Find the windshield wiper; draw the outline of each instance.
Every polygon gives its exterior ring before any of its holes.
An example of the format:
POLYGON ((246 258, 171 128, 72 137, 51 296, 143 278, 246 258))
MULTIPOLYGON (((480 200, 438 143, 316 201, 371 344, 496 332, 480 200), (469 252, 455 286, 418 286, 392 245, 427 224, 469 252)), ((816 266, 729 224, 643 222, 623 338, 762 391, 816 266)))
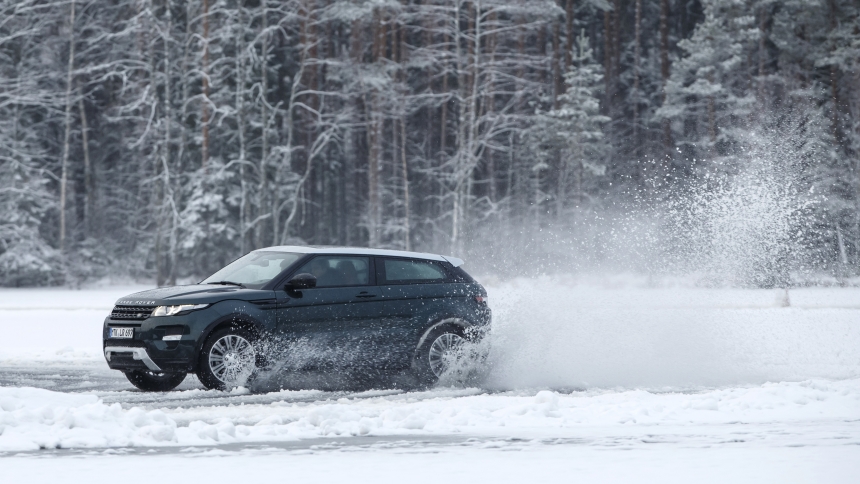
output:
POLYGON ((229 285, 233 285, 238 286, 243 288, 247 287, 244 284, 236 282, 230 281, 219 281, 215 282, 209 282, 205 284, 212 284, 229 285))

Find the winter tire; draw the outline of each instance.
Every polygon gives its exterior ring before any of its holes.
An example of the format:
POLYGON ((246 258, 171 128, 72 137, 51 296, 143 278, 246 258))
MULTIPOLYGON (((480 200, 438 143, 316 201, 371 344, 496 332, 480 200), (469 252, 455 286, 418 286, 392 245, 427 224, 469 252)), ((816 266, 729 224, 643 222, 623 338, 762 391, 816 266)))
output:
POLYGON ((203 346, 199 361, 197 375, 202 384, 209 389, 216 389, 223 390, 245 385, 256 371, 258 352, 255 343, 256 339, 251 331, 244 328, 229 327, 213 332, 203 346))
POLYGON ((413 374, 423 385, 432 385, 436 383, 449 371, 452 364, 457 364, 464 356, 462 352, 463 347, 467 340, 462 329, 454 325, 446 325, 434 329, 429 332, 417 349, 412 365, 413 374))
POLYGON ((125 376, 134 386, 143 391, 156 392, 164 392, 172 390, 185 380, 186 373, 160 373, 144 370, 131 370, 124 372, 125 376))

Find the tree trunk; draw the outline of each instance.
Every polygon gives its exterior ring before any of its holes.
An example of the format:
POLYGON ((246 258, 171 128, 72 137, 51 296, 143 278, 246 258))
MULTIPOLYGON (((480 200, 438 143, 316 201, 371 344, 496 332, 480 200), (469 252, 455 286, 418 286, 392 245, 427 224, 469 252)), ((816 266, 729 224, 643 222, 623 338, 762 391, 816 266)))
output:
MULTIPOLYGON (((713 96, 709 96, 707 99, 708 127, 708 131, 709 139, 712 144, 716 142, 717 131, 716 127, 715 114, 715 100, 713 96)), ((710 148, 712 151, 713 147, 710 148)))
MULTIPOLYGON (((667 85, 670 75, 669 52, 668 18, 669 16, 669 0, 661 0, 660 21, 660 55, 662 86, 661 101, 663 105, 666 105, 667 99, 667 85)), ((667 118, 662 119, 663 138, 663 142, 666 160, 668 163, 668 158, 672 156, 672 140, 670 120, 667 118)), ((662 172, 666 173, 668 167, 664 166, 662 172)))
MULTIPOLYGON (((368 165, 368 243, 370 247, 376 247, 380 244, 381 212, 379 178, 381 149, 382 121, 377 98, 379 93, 373 92, 370 96, 370 102, 365 102, 365 108, 367 112, 369 154, 368 165)), ((376 9, 374 13, 373 30, 372 62, 378 63, 382 56, 386 34, 381 9, 376 9)))
POLYGON ((767 107, 767 102, 765 88, 765 70, 767 54, 766 47, 766 28, 768 13, 768 8, 766 4, 759 7, 759 33, 758 56, 758 63, 757 96, 760 109, 756 111, 762 113, 766 111, 767 107))
POLYGON ((84 207, 85 221, 84 225, 86 233, 86 237, 92 237, 95 227, 94 216, 95 218, 94 210, 95 188, 94 177, 89 148, 87 117, 82 94, 81 94, 78 104, 81 121, 81 126, 82 142, 84 161, 84 174, 85 202, 84 207))
POLYGON ((165 175, 165 183, 170 199, 169 211, 170 215, 170 232, 168 240, 168 261, 169 265, 168 284, 175 285, 178 273, 177 263, 179 216, 173 180, 170 176, 174 173, 173 160, 171 155, 172 133, 172 91, 170 45, 169 40, 173 30, 172 15, 172 1, 168 0, 166 4, 167 26, 163 41, 164 52, 165 98, 165 159, 164 163, 165 175))
POLYGON ((459 109, 454 170, 453 202, 451 211, 452 217, 450 243, 450 251, 458 253, 460 238, 461 196, 461 186, 460 175, 463 165, 463 146, 466 138, 467 80, 466 68, 464 64, 463 41, 460 26, 462 15, 462 2, 456 1, 455 31, 456 61, 458 82, 459 100, 459 109))
POLYGON ((70 146, 72 96, 74 79, 75 41, 74 33, 75 29, 75 0, 72 0, 70 7, 69 26, 69 49, 67 69, 67 81, 65 101, 65 126, 61 169, 60 192, 60 225, 59 242, 60 250, 64 252, 67 232, 66 223, 66 211, 68 176, 68 165, 70 146))
POLYGON ((559 157, 559 168, 556 182, 557 182, 556 190, 555 209, 556 221, 560 223, 562 222, 564 210, 564 206, 567 196, 568 159, 567 153, 562 150, 559 157))
POLYGON ((609 9, 604 12, 604 69, 605 73, 604 77, 605 89, 605 102, 604 111, 608 114, 612 112, 613 98, 614 98, 613 85, 614 74, 613 63, 614 56, 613 49, 613 41, 614 36, 613 31, 612 13, 609 9))
MULTIPOLYGON (((496 113, 496 94, 495 90, 496 82, 496 66, 497 33, 494 28, 488 36, 486 50, 489 57, 490 72, 486 83, 484 100, 483 104, 485 112, 490 113, 496 113)), ((495 151, 488 145, 485 152, 487 166, 488 180, 488 194, 490 201, 494 202, 498 200, 496 182, 496 168, 495 151)), ((491 24, 491 28, 495 27, 498 20, 498 14, 494 9, 489 16, 489 20, 491 24)))
MULTIPOLYGON (((256 213, 259 220, 254 228, 256 241, 255 246, 260 247, 264 246, 265 228, 266 224, 260 217, 267 212, 272 213, 272 240, 275 245, 279 243, 277 210, 276 206, 279 202, 278 197, 270 190, 269 181, 269 168, 268 164, 269 148, 268 76, 268 10, 267 6, 268 0, 262 0, 260 5, 261 13, 261 56, 260 60, 261 66, 260 80, 261 92, 260 114, 261 130, 261 150, 258 168, 258 182, 259 192, 257 196, 258 207, 256 213)), ((289 164, 286 169, 291 170, 289 164)), ((288 144, 287 149, 292 148, 288 144)))
POLYGON ((202 128, 202 145, 201 150, 204 172, 208 169, 209 151, 209 46, 209 0, 203 0, 203 13, 202 17, 203 27, 202 39, 203 43, 202 68, 202 116, 201 120, 202 128))
POLYGON ((612 49, 613 57, 613 82, 617 89, 620 73, 621 45, 621 7, 620 0, 613 0, 612 21, 613 25, 613 29, 612 41, 613 45, 612 49))
MULTIPOLYGON (((447 148, 446 144, 447 134, 447 117, 449 100, 444 100, 441 105, 440 122, 440 154, 444 162, 446 155, 447 148)), ((447 71, 448 67, 447 63, 442 66, 443 73, 442 84, 442 92, 443 96, 447 96, 449 92, 449 75, 447 71)), ((443 45, 447 45, 448 41, 447 33, 442 37, 444 38, 443 45)))
POLYGON ((239 143, 239 154, 238 158, 240 181, 239 225, 240 239, 240 254, 245 254, 248 250, 248 219, 249 205, 247 185, 248 185, 246 170, 246 131, 244 98, 245 94, 245 55, 244 30, 242 10, 245 3, 240 1, 238 5, 238 9, 235 39, 236 43, 236 93, 235 91, 237 118, 237 127, 239 143))
MULTIPOLYGON (((463 36, 458 32, 457 43, 458 75, 458 86, 460 94, 459 123, 455 169, 455 182, 453 198, 452 217, 451 250, 459 254, 463 249, 463 231, 465 227, 472 186, 472 175, 476 164, 477 106, 479 87, 479 70, 481 27, 481 2, 477 1, 472 4, 472 8, 464 10, 475 39, 466 45, 467 56, 463 56, 463 36)), ((463 10, 458 3, 457 11, 458 27, 463 10)))
MULTIPOLYGON (((839 94, 838 79, 838 67, 831 63, 829 67, 829 77, 832 103, 831 116, 831 130, 837 145, 842 147, 843 142, 842 129, 840 121, 840 116, 841 102, 839 94)), ((828 10, 828 14, 831 31, 836 30, 839 24, 837 6, 835 0, 827 0, 828 10)), ((836 50, 837 46, 835 42, 831 49, 836 50)))
POLYGON ((641 148, 639 124, 640 124, 639 113, 640 64, 641 54, 641 34, 640 30, 641 22, 641 0, 635 0, 634 35, 634 57, 633 80, 632 94, 633 114, 633 153, 637 169, 637 175, 640 185, 644 182, 643 165, 643 160, 640 159, 641 155, 641 148))
POLYGON ((844 285, 845 272, 847 272, 848 264, 848 260, 847 253, 841 229, 838 223, 835 226, 835 230, 837 237, 837 244, 839 255, 839 261, 837 265, 837 279, 841 285, 844 285))
MULTIPOLYGON (((191 42, 185 42, 183 48, 183 58, 181 70, 182 96, 180 120, 183 122, 179 123, 180 129, 180 141, 178 147, 176 159, 176 167, 179 172, 182 172, 184 168, 184 162, 185 150, 188 140, 188 130, 186 121, 188 114, 188 103, 190 96, 191 81, 189 83, 189 58, 191 54, 191 42)), ((192 36, 192 22, 187 20, 192 18, 193 12, 192 8, 193 2, 185 2, 185 24, 186 28, 185 33, 185 37, 189 40, 192 36)))
POLYGON ((572 66, 572 58, 574 46, 574 40, 575 36, 573 23, 574 19, 574 13, 575 0, 566 0, 566 13, 565 17, 566 25, 565 33, 566 35, 565 58, 564 73, 572 66))
POLYGON ((478 109, 479 94, 481 86, 481 49, 483 33, 482 6, 481 0, 477 0, 472 3, 473 11, 473 31, 474 39, 472 49, 472 61, 469 112, 470 110, 469 127, 469 134, 467 148, 468 157, 466 169, 463 175, 465 181, 464 194, 461 206, 462 214, 460 218, 461 228, 461 241, 458 248, 462 254, 464 248, 462 240, 465 229, 468 225, 468 218, 470 214, 475 170, 480 160, 478 141, 479 130, 478 109))
MULTIPOLYGON (((407 115, 405 108, 405 99, 406 93, 404 93, 402 102, 403 104, 400 120, 400 155, 402 175, 403 191, 404 217, 404 235, 403 237, 405 250, 411 250, 411 232, 410 228, 411 220, 410 191, 407 160, 407 133, 406 129, 407 115)), ((400 66, 400 70, 401 82, 405 83, 407 80, 405 64, 407 55, 406 34, 404 25, 399 25, 397 29, 398 37, 398 55, 397 61, 400 66)))
MULTIPOLYGON (((291 206, 290 211, 279 234, 279 224, 281 209, 281 203, 275 195, 277 191, 273 191, 273 199, 271 217, 272 217, 274 245, 286 243, 292 223, 298 213, 302 189, 312 170, 312 160, 309 156, 306 164, 304 173, 295 186, 290 200, 291 206)), ((299 72, 293 76, 289 99, 285 114, 286 134, 285 144, 287 148, 285 158, 282 163, 285 168, 290 170, 292 165, 292 149, 295 131, 294 114, 294 108, 300 93, 299 89, 305 66, 307 62, 306 53, 303 52, 299 72)))
POLYGON ((552 105, 554 110, 558 108, 558 98, 563 92, 564 83, 562 74, 563 70, 561 65, 562 59, 560 48, 561 43, 560 40, 560 24, 558 20, 554 18, 552 28, 552 41, 553 57, 552 61, 553 89, 553 100, 552 105))

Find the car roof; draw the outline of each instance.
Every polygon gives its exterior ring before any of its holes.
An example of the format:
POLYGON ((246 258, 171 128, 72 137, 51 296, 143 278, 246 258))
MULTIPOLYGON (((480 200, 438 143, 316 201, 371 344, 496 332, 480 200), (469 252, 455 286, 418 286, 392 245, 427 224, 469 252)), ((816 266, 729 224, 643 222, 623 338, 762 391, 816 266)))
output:
POLYGON ((396 250, 353 247, 319 246, 274 246, 272 247, 262 248, 255 251, 277 251, 307 254, 338 254, 361 255, 383 256, 398 257, 439 261, 446 261, 457 267, 463 264, 463 260, 455 257, 426 253, 396 250))

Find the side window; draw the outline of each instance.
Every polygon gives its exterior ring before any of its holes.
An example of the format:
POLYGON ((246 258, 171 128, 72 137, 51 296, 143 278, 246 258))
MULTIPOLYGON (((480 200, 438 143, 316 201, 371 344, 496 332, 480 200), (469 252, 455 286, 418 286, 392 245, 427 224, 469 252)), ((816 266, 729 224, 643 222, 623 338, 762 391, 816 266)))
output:
POLYGON ((296 273, 311 273, 317 278, 317 287, 335 287, 369 285, 370 257, 336 256, 317 256, 300 268, 296 273))
POLYGON ((410 260, 396 259, 383 259, 383 272, 385 282, 389 284, 414 283, 424 283, 443 282, 447 279, 447 275, 440 265, 431 261, 410 260))

